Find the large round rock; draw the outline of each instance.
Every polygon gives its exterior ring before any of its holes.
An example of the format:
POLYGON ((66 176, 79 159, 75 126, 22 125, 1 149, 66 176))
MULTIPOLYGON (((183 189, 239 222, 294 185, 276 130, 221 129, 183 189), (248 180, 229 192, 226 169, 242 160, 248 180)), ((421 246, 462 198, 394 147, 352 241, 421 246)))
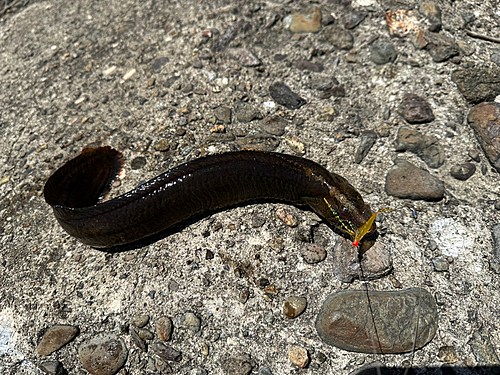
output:
POLYGON ((121 338, 114 334, 103 334, 82 343, 78 350, 79 358, 84 368, 92 375, 112 375, 118 372, 119 370, 124 364, 127 358, 128 350, 121 338))
POLYGON ((393 354, 408 352, 422 347, 433 339, 436 332, 438 319, 436 303, 432 295, 424 289, 415 288, 402 291, 369 291, 363 290, 343 291, 330 295, 323 305, 316 319, 316 330, 324 342, 342 349, 355 352, 393 354))

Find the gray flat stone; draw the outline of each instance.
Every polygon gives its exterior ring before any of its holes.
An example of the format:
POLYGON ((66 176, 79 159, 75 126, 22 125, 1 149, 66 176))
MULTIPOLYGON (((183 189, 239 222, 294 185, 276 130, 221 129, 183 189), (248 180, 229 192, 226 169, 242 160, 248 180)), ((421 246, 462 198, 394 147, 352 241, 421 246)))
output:
POLYGON ((434 297, 426 290, 415 288, 402 291, 369 291, 361 290, 343 291, 330 295, 323 305, 316 319, 316 328, 319 335, 325 343, 346 350, 355 352, 392 354, 409 352, 422 347, 432 340, 436 332, 438 319, 436 303, 434 297))

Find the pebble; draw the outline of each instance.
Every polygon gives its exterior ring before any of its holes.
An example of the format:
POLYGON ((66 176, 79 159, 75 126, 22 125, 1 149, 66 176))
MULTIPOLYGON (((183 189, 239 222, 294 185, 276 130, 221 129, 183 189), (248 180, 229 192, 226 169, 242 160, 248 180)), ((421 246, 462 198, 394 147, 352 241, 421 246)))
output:
POLYGON ((356 151, 354 155, 354 159, 355 163, 360 164, 369 152, 375 143, 378 137, 376 132, 372 130, 367 130, 362 132, 360 144, 356 151))
POLYGON ((451 75, 452 80, 453 80, 462 94, 469 103, 474 104, 490 101, 494 101, 496 96, 500 95, 500 68, 496 67, 488 68, 471 67, 454 71, 451 75))
POLYGON ((469 162, 465 162, 467 163, 463 163, 452 166, 450 173, 451 176, 458 180, 462 180, 464 181, 468 179, 474 174, 476 170, 476 166, 469 162))
POLYGON ((494 257, 497 262, 500 263, 500 224, 498 224, 493 226, 491 230, 492 234, 493 242, 494 245, 493 252, 494 257))
POLYGON ((430 168, 438 168, 445 162, 446 156, 442 147, 438 142, 436 138, 423 135, 419 132, 403 125, 398 131, 395 146, 396 151, 403 151, 408 150, 415 153, 425 161, 430 168))
POLYGON ((433 296, 424 289, 415 288, 402 291, 377 291, 353 290, 337 292, 328 297, 321 308, 316 320, 316 328, 319 335, 325 343, 345 350, 372 354, 376 353, 391 354, 405 353, 422 347, 431 341, 436 333, 438 318, 436 302, 433 296), (415 329, 419 329, 416 335, 415 329))
POLYGON ((334 26, 328 26, 324 28, 323 33, 328 42, 333 45, 337 49, 348 50, 352 49, 354 43, 354 39, 350 32, 340 27, 334 26))
POLYGON ((260 122, 260 126, 261 130, 268 133, 276 136, 280 136, 284 134, 285 130, 288 125, 288 121, 281 116, 277 115, 273 115, 265 118, 260 122))
POLYGON ((226 358, 222 361, 222 365, 224 369, 226 374, 231 375, 247 375, 251 373, 252 369, 255 365, 254 361, 251 358, 248 354, 242 354, 226 358))
POLYGON ((140 338, 144 340, 152 340, 154 337, 153 333, 147 329, 141 328, 137 330, 137 332, 140 338))
POLYGON ((291 90, 288 86, 281 82, 276 82, 271 84, 269 88, 269 92, 271 96, 275 102, 288 108, 289 109, 297 109, 306 104, 306 100, 305 100, 291 90))
POLYGON ((38 346, 37 349, 38 354, 45 356, 49 355, 63 346, 72 340, 77 336, 79 332, 79 328, 74 326, 64 325, 56 325, 49 328, 44 334, 41 341, 38 346))
POLYGON ((359 25, 366 17, 369 13, 365 11, 357 11, 359 12, 355 12, 347 13, 344 17, 344 28, 347 29, 352 29, 359 25))
POLYGON ((168 141, 164 139, 160 139, 154 146, 154 149, 157 151, 164 152, 168 151, 170 149, 170 145, 168 141))
POLYGON ((289 360, 295 365, 300 368, 302 368, 306 367, 309 362, 309 355, 307 350, 301 347, 297 346, 292 346, 289 351, 288 354, 289 360))
POLYGON ((321 13, 320 9, 316 6, 311 6, 301 13, 295 13, 291 15, 286 16, 283 21, 285 26, 293 33, 314 33, 319 31, 321 27, 321 13))
POLYGON ((176 326, 180 328, 188 329, 194 332, 195 333, 199 331, 201 326, 201 320, 193 313, 189 312, 179 317, 176 321, 176 326))
POLYGON ((136 327, 141 328, 148 324, 150 319, 149 315, 134 315, 130 321, 130 323, 136 327))
POLYGON ((421 150, 416 154, 431 168, 438 168, 445 163, 446 157, 443 147, 439 144, 437 138, 429 136, 424 137, 424 143, 421 150))
POLYGON ((458 357, 455 348, 452 346, 444 346, 439 349, 438 356, 440 361, 448 363, 455 363, 458 361, 458 357))
POLYGON ((243 122, 245 123, 250 122, 256 119, 262 119, 262 115, 259 110, 258 110, 252 105, 248 103, 242 102, 236 102, 235 107, 235 115, 238 121, 243 122))
POLYGON ((144 157, 135 157, 131 162, 131 167, 133 170, 137 170, 143 168, 146 164, 146 158, 144 157))
POLYGON ((394 165, 387 174, 385 188, 387 194, 401 198, 406 198, 416 200, 420 199, 427 200, 441 200, 444 196, 444 186, 443 182, 439 180, 428 172, 419 168, 405 160, 397 158, 394 165))
POLYGON ((312 79, 311 87, 316 90, 323 91, 329 90, 333 88, 334 86, 338 86, 340 84, 336 78, 322 75, 314 75, 312 79))
POLYGON ((404 98, 401 104, 401 111, 406 121, 411 124, 419 124, 432 122, 435 118, 430 106, 425 99, 415 94, 411 94, 407 93, 409 94, 405 94, 404 98))
POLYGON ((172 320, 168 317, 161 317, 158 321, 156 325, 156 331, 158 336, 161 341, 170 341, 173 330, 173 325, 172 320))
POLYGON ((414 129, 410 128, 406 126, 401 126, 398 131, 395 144, 395 151, 405 151, 407 150, 412 152, 419 153, 424 143, 424 137, 421 133, 414 129))
POLYGON ((180 76, 174 75, 167 79, 163 84, 164 87, 166 88, 170 88, 175 82, 181 78, 180 76))
POLYGON ((147 346, 145 341, 139 336, 137 331, 135 329, 131 328, 129 332, 131 336, 131 338, 134 343, 141 351, 146 352, 147 352, 147 346))
POLYGON ((340 281, 346 283, 351 283, 355 278, 360 279, 376 279, 387 275, 392 269, 393 263, 391 253, 387 246, 379 241, 372 246, 364 253, 360 265, 359 256, 359 248, 352 246, 352 242, 345 240, 339 240, 335 245, 333 249, 333 272, 335 277, 340 281))
MULTIPOLYGON (((500 172, 500 103, 492 102, 486 102, 476 106, 469 112, 468 121, 474 130, 476 137, 490 162, 497 171, 500 172)), ((500 82, 500 73, 498 78, 500 82)))
POLYGON ((102 334, 83 342, 78 349, 78 353, 80 361, 85 369, 92 375, 111 375, 117 373, 119 370, 125 363, 128 354, 128 350, 121 338, 114 334, 102 334))
POLYGON ((301 70, 305 70, 318 73, 323 71, 324 69, 323 65, 320 63, 316 63, 306 60, 298 60, 295 65, 296 65, 297 69, 301 70))
POLYGON ((490 59, 492 62, 499 66, 500 66, 500 52, 496 52, 496 53, 491 54, 490 59))
POLYGON ((283 308, 283 312, 285 316, 291 319, 298 317, 305 309, 307 305, 307 301, 306 298, 302 297, 289 297, 286 301, 283 308))
POLYGON ((194 68, 199 69, 203 68, 203 64, 200 58, 196 57, 191 62, 191 64, 194 68))
POLYGON ((64 368, 60 361, 48 361, 40 363, 39 368, 47 374, 52 375, 62 375, 66 373, 67 373, 64 368))
POLYGON ((370 57, 371 61, 378 65, 382 65, 394 62, 397 56, 397 52, 391 42, 381 40, 373 44, 371 48, 371 53, 370 57))
POLYGON ((225 54, 230 58, 237 61, 240 65, 248 67, 253 67, 261 65, 261 62, 256 55, 247 49, 243 48, 232 48, 226 50, 225 54))
POLYGON ((313 243, 309 243, 301 248, 301 254, 305 262, 309 264, 315 264, 320 262, 326 259, 327 253, 325 247, 313 243))
POLYGON ((328 106, 328 107, 321 108, 321 109, 317 117, 317 120, 323 122, 332 122, 335 117, 335 109, 332 107, 328 106))
POLYGON ((334 97, 345 97, 345 90, 344 86, 341 85, 324 91, 319 95, 320 100, 321 99, 327 99, 333 96, 334 97))
POLYGON ((218 52, 222 52, 226 50, 231 42, 238 35, 239 31, 247 27, 246 22, 242 21, 237 21, 228 27, 224 34, 221 37, 221 38, 213 42, 212 49, 214 53, 218 52))
POLYGON ((269 242, 268 245, 270 247, 278 253, 282 252, 284 249, 284 243, 283 238, 279 237, 269 242))
POLYGON ((159 57, 161 58, 157 58, 153 63, 151 68, 153 71, 157 71, 161 69, 164 65, 166 65, 169 61, 168 57, 159 57))
POLYGON ((268 367, 263 367, 258 371, 257 375, 273 375, 273 374, 270 368, 268 367))
POLYGON ((289 207, 283 207, 285 206, 281 207, 276 210, 276 214, 287 226, 292 227, 296 227, 298 224, 298 220, 296 216, 289 207))
POLYGON ((500 361, 499 357, 496 353, 495 348, 492 344, 491 340, 486 327, 483 325, 480 329, 475 331, 472 335, 472 337, 468 343, 469 344, 476 359, 479 365, 492 365, 497 366, 500 361))
POLYGON ((432 259, 433 264, 434 268, 435 271, 440 272, 448 271, 449 269, 449 265, 448 261, 444 258, 440 256, 432 259))
POLYGON ((433 32, 440 32, 442 25, 441 14, 441 10, 438 5, 431 1, 427 1, 422 3, 420 7, 420 12, 427 18, 430 23, 429 30, 433 32))
POLYGON ((438 34, 433 32, 421 30, 414 39, 413 43, 417 48, 426 49, 431 57, 432 57, 433 61, 437 63, 446 61, 450 59, 455 56, 459 55, 460 51, 458 46, 453 39, 446 36, 442 34, 438 34))
POLYGON ((217 120, 225 124, 230 124, 231 122, 231 109, 225 106, 219 106, 221 107, 217 107, 214 111, 214 114, 217 120))
POLYGON ((165 362, 172 361, 178 362, 181 361, 182 357, 182 353, 163 343, 155 343, 150 346, 150 350, 165 362))

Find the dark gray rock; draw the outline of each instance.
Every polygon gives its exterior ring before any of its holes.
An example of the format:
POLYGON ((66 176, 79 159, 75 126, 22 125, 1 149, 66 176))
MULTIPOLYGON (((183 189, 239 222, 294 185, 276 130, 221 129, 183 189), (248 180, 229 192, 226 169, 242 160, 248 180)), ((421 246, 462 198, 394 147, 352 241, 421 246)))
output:
POLYGON ((354 157, 354 161, 359 165, 369 152, 375 143, 378 137, 376 132, 372 130, 366 130, 361 135, 361 141, 359 146, 356 150, 354 157))
POLYGON ((316 63, 306 60, 297 60, 296 65, 297 69, 301 70, 305 70, 318 73, 323 71, 324 69, 323 65, 320 63, 316 63))
POLYGON ((423 289, 414 288, 402 291, 378 291, 356 290, 338 292, 329 296, 323 305, 316 319, 316 328, 319 335, 324 342, 342 349, 356 352, 393 354, 409 352, 415 349, 421 348, 433 339, 437 329, 438 316, 435 299, 430 293, 423 289))
POLYGON ((344 27, 347 29, 352 29, 359 25, 366 17, 369 13, 365 11, 359 11, 357 12, 347 13, 344 17, 344 27))
POLYGON ((297 94, 292 91, 288 86, 281 82, 276 82, 269 86, 269 92, 274 101, 275 101, 279 104, 284 106, 290 109, 297 109, 306 104, 306 101, 297 94))
POLYGON ((285 133, 285 129, 289 122, 281 116, 277 115, 273 115, 265 118, 260 122, 260 128, 265 132, 276 136, 280 136, 285 133))
POLYGON ((252 105, 248 103, 244 102, 237 102, 235 105, 235 114, 238 121, 247 123, 256 119, 262 119, 262 114, 252 105))
POLYGON ((475 172, 476 171, 476 167, 473 163, 465 162, 467 163, 463 163, 456 165, 452 166, 451 170, 450 171, 451 176, 459 180, 466 180, 470 178, 475 172))
POLYGON ((350 32, 340 27, 334 26, 328 26, 324 28, 323 34, 329 43, 330 42, 335 48, 339 49, 348 50, 352 48, 354 43, 354 38, 350 32))
POLYGON ((378 65, 381 65, 394 62, 397 56, 397 52, 391 42, 381 40, 377 42, 372 45, 371 49, 371 53, 370 57, 371 61, 378 65))
POLYGON ((135 157, 131 162, 131 168, 134 170, 138 170, 142 168, 146 165, 146 158, 144 157, 135 157))
POLYGON ((496 67, 490 68, 482 68, 472 67, 454 71, 451 76, 452 79, 455 83, 462 94, 469 103, 474 104, 487 101, 493 101, 500 93, 500 68, 496 67))
POLYGON ((47 374, 52 375, 62 375, 66 373, 66 372, 61 362, 57 361, 48 361, 40 363, 39 368, 47 374))
POLYGON ((259 370, 257 375, 273 375, 273 374, 270 368, 268 367, 263 367, 260 369, 259 370))
POLYGON ((168 57, 158 57, 153 63, 151 68, 153 71, 157 71, 161 69, 161 67, 162 67, 168 63, 169 61, 168 57))
POLYGON ((231 122, 231 110, 229 107, 223 106, 219 106, 221 107, 217 107, 214 111, 214 114, 217 120, 225 124, 230 124, 231 122))
POLYGON ((176 350, 170 346, 166 345, 163 343, 155 343, 150 346, 150 350, 165 362, 172 361, 178 362, 181 361, 182 357, 182 353, 181 352, 176 350))

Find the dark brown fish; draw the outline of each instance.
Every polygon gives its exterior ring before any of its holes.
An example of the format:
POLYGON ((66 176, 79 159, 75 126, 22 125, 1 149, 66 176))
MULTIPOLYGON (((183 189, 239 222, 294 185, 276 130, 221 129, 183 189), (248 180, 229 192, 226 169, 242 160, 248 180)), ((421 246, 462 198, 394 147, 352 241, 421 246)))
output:
POLYGON ((366 234, 372 233, 375 229, 374 217, 369 206, 347 180, 310 160, 285 154, 254 151, 231 152, 204 157, 178 166, 116 198, 100 203, 101 198, 108 190, 113 180, 117 177, 122 165, 121 153, 109 147, 85 148, 80 155, 66 163, 51 176, 45 185, 44 194, 46 202, 51 205, 58 221, 67 232, 84 243, 95 247, 106 248, 129 243, 151 236, 194 216, 256 200, 266 200, 281 201, 300 206, 308 205, 312 210, 336 228, 352 237, 355 245, 366 234))

